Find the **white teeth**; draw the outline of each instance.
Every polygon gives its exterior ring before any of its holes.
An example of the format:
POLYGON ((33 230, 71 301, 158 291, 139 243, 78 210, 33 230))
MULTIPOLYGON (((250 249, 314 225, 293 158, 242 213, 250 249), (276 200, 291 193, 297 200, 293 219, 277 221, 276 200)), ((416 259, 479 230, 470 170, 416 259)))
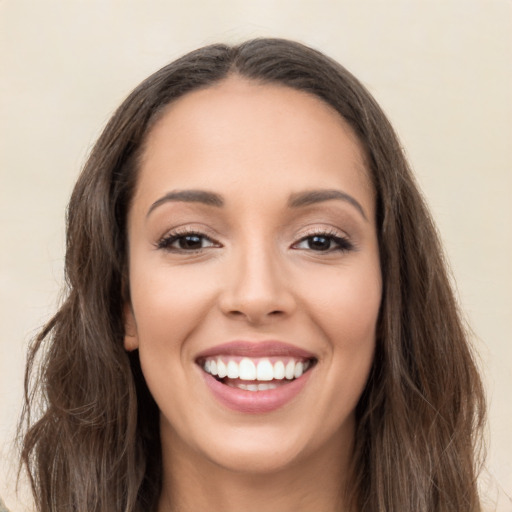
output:
POLYGON ((262 359, 257 366, 257 375, 256 380, 263 381, 269 381, 273 380, 274 376, 273 366, 268 359, 262 359))
POLYGON ((205 359, 203 366, 204 371, 221 379, 227 377, 230 379, 238 379, 248 381, 258 381, 269 382, 273 380, 280 380, 284 379, 291 380, 298 378, 310 367, 310 361, 299 361, 294 359, 276 360, 273 365, 269 358, 265 358, 253 360, 247 357, 240 360, 227 356, 205 359))
POLYGON ((259 391, 269 390, 272 389, 274 389, 278 386, 268 383, 266 384, 258 384, 257 386, 259 391))
POLYGON ((294 376, 295 364, 293 360, 290 360, 287 364, 285 370, 285 375, 286 379, 290 380, 294 378, 294 376))
POLYGON ((231 379, 235 379, 239 377, 239 365, 234 361, 229 361, 227 367, 227 377, 231 379))
POLYGON ((274 384, 268 383, 254 384, 250 384, 236 383, 238 384, 230 383, 228 381, 227 385, 231 387, 237 388, 249 391, 263 391, 277 388, 278 386, 274 384))
POLYGON ((226 377, 227 373, 227 368, 223 361, 220 359, 218 359, 217 362, 217 374, 219 378, 223 378, 226 377))
POLYGON ((277 361, 274 365, 274 379, 280 380, 284 379, 285 375, 285 367, 283 362, 281 361, 277 361))
POLYGON ((303 373, 303 364, 304 363, 300 362, 295 365, 294 373, 294 377, 296 378, 300 377, 303 373))
POLYGON ((239 367, 239 378, 242 380, 256 380, 256 368, 255 364, 251 360, 247 358, 243 358, 240 362, 239 367))

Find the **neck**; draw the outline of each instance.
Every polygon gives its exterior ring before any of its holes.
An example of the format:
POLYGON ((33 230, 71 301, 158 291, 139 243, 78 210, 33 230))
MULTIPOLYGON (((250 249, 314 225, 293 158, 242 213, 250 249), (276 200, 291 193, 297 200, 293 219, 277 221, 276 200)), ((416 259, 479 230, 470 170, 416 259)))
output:
POLYGON ((195 512, 202 509, 212 512, 310 512, 315 509, 324 512, 348 512, 343 491, 347 485, 349 463, 352 446, 341 443, 337 450, 332 450, 332 443, 324 453, 316 451, 315 455, 303 458, 286 467, 270 472, 243 472, 230 470, 205 459, 191 450, 187 453, 181 448, 176 450, 167 445, 163 437, 163 488, 157 512, 195 512))

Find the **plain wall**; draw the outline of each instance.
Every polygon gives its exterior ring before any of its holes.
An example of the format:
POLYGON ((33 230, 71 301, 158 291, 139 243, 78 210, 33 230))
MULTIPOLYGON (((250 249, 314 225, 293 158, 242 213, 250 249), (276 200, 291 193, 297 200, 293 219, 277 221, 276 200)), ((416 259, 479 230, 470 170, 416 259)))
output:
POLYGON ((26 509, 14 496, 14 454, 10 448, 21 403, 24 361, 28 341, 55 309, 62 281, 65 208, 71 189, 90 147, 113 110, 142 78, 189 50, 217 41, 236 42, 261 35, 294 38, 328 53, 359 77, 383 106, 399 134, 436 219, 451 263, 462 306, 474 331, 489 396, 490 412, 488 469, 497 484, 512 495, 512 320, 512 96, 512 1, 474 0, 308 0, 251 1, 61 0, 5 0, 0 3, 0 259, 0 494, 14 510, 26 509))

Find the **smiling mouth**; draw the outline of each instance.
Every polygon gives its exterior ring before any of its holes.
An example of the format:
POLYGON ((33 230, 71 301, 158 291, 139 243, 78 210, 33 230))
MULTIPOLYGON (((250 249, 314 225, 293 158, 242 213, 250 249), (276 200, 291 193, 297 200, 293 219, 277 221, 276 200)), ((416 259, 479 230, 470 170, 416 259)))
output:
POLYGON ((220 355, 211 357, 204 357, 197 361, 204 372, 214 377, 217 381, 230 387, 252 392, 267 391, 279 388, 299 378, 316 364, 316 358, 300 358, 275 356, 254 358, 226 355, 220 355))

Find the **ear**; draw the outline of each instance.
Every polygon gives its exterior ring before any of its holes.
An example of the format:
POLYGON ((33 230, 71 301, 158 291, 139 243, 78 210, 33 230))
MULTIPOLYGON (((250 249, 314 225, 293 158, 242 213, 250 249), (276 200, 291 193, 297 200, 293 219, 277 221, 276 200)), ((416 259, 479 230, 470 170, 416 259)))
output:
POLYGON ((127 301, 124 306, 123 314, 124 320, 124 349, 130 352, 139 348, 139 343, 136 324, 134 315, 133 310, 131 304, 127 301))

